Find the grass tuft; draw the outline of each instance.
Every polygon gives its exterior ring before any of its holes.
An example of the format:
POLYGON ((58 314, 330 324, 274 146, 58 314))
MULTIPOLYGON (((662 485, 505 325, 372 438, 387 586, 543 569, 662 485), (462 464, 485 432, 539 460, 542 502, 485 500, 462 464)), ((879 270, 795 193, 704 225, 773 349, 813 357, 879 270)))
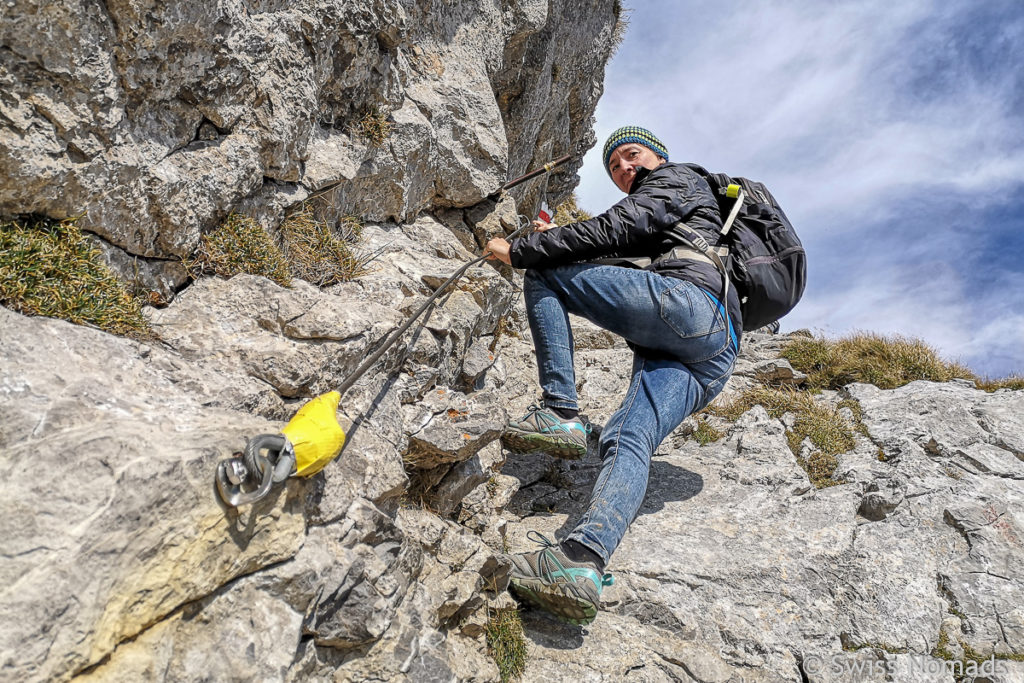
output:
POLYGON ((388 114, 377 107, 373 107, 365 113, 363 117, 356 126, 356 133, 365 140, 372 147, 380 147, 390 135, 394 126, 388 119, 388 114))
POLYGON ((289 286, 291 281, 288 264, 283 254, 263 228, 250 217, 232 213, 218 229, 203 237, 195 258, 182 261, 189 275, 194 278, 206 274, 212 274, 227 278, 242 273, 263 276, 283 286, 289 286))
POLYGON ((990 393, 999 389, 1024 390, 1024 376, 1015 375, 999 379, 978 377, 962 364, 943 360, 937 352, 920 339, 897 336, 886 336, 874 333, 856 333, 836 340, 807 336, 792 340, 783 349, 780 355, 790 361, 794 368, 808 374, 808 387, 813 390, 826 389, 838 389, 852 382, 869 383, 883 389, 894 389, 916 380, 943 382, 958 378, 974 380, 978 388, 990 393))
POLYGON ((556 208, 553 220, 557 225, 562 226, 590 219, 592 215, 578 206, 578 197, 573 193, 568 199, 563 202, 556 208))
POLYGON ((888 337, 873 333, 858 333, 836 340, 817 338, 802 338, 791 341, 782 351, 781 355, 790 361, 795 368, 808 374, 811 388, 837 389, 852 382, 869 383, 883 389, 894 389, 916 380, 949 381, 955 378, 975 379, 973 373, 964 365, 943 360, 935 350, 919 339, 896 336, 888 337))
POLYGON ((1024 390, 1024 376, 1016 375, 998 379, 987 378, 980 378, 975 380, 978 388, 990 393, 1000 389, 1020 390, 1024 390))
POLYGON ((521 677, 526 667, 527 647, 520 616, 517 608, 511 606, 493 610, 490 614, 485 629, 488 650, 497 665, 502 683, 521 677))
POLYGON ((697 425, 692 434, 695 440, 702 446, 715 442, 725 436, 725 433, 715 428, 706 418, 697 417, 697 425))
POLYGON ((327 222, 316 219, 310 206, 304 205, 296 213, 288 217, 281 226, 289 268, 294 276, 321 287, 349 281, 367 272, 366 267, 371 257, 358 254, 353 248, 361 236, 362 226, 356 217, 347 216, 342 218, 336 232, 327 222))
POLYGON ((0 223, 0 303, 23 314, 60 318, 76 324, 94 326, 109 333, 144 338, 153 336, 148 324, 142 315, 140 300, 131 294, 125 284, 106 267, 98 249, 89 243, 72 220, 58 221, 34 217, 0 223))
POLYGON ((613 28, 610 42, 611 48, 609 55, 609 59, 616 54, 626 35, 630 22, 631 9, 624 6, 621 0, 617 0, 614 4, 614 11, 616 18, 616 22, 613 28))
POLYGON ((787 443, 800 465, 805 469, 811 482, 819 489, 843 483, 833 478, 838 462, 835 456, 850 451, 856 445, 853 430, 837 409, 817 403, 812 394, 788 389, 777 389, 760 386, 746 390, 730 403, 710 407, 707 411, 733 421, 755 405, 762 405, 771 417, 778 418, 789 412, 795 415, 793 427, 786 432, 787 443), (805 458, 801 454, 801 448, 805 439, 809 439, 816 450, 805 458))

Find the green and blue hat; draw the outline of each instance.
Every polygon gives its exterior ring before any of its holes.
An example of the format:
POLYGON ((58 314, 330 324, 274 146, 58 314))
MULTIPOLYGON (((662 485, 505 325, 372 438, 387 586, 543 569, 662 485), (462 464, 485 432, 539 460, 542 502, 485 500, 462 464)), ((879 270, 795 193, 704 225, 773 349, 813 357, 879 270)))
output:
POLYGON ((649 148, 656 154, 664 159, 669 161, 669 154, 664 144, 652 133, 647 129, 637 126, 625 126, 619 128, 610 135, 603 148, 603 159, 606 172, 611 176, 608 164, 611 156, 615 149, 624 144, 637 143, 649 148))

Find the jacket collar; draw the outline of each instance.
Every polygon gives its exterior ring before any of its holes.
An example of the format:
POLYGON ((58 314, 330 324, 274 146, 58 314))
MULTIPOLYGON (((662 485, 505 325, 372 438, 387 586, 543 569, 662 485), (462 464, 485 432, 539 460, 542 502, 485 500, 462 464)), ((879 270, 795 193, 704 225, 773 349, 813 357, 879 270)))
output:
POLYGON ((654 169, 641 168, 636 174, 627 194, 631 194, 637 190, 651 173, 668 165, 669 162, 665 162, 654 169))

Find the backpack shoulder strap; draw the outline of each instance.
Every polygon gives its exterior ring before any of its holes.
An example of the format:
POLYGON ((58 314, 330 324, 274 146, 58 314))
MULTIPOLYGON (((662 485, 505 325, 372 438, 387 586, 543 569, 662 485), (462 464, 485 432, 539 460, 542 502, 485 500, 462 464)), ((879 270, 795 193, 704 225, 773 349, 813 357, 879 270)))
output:
MULTIPOLYGON (((670 231, 674 237, 709 260, 721 272, 723 280, 722 302, 726 309, 726 315, 728 315, 728 298, 730 282, 728 274, 728 269, 717 250, 711 247, 704 237, 680 222, 675 225, 670 231)), ((729 220, 730 226, 734 216, 729 220)))

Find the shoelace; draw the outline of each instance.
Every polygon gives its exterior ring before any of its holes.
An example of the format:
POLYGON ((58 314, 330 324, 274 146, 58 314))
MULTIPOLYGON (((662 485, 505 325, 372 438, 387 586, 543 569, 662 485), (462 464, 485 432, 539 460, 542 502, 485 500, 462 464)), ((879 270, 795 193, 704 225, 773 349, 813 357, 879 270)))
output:
POLYGON ((544 406, 539 404, 529 405, 528 412, 523 421, 532 419, 534 423, 538 428, 545 429, 552 427, 559 422, 558 417, 546 411, 544 406))
MULTIPOLYGON (((563 421, 547 407, 541 404, 534 404, 529 406, 527 415, 523 417, 523 421, 533 418, 535 425, 540 429, 545 430, 551 427, 562 423, 563 421)), ((592 426, 589 421, 584 423, 582 420, 578 420, 583 427, 585 433, 590 434, 592 430, 592 426)))
MULTIPOLYGON (((554 553, 552 549, 560 549, 559 545, 553 542, 539 532, 532 530, 526 534, 528 539, 533 541, 542 547, 542 551, 538 561, 538 568, 544 581, 551 584, 556 584, 555 575, 559 571, 564 578, 569 576, 567 569, 554 553)), ((582 591, 575 579, 574 581, 562 583, 578 600, 584 601, 589 599, 582 591)), ((614 584, 614 577, 609 573, 605 573, 600 578, 601 586, 608 586, 614 584)))

